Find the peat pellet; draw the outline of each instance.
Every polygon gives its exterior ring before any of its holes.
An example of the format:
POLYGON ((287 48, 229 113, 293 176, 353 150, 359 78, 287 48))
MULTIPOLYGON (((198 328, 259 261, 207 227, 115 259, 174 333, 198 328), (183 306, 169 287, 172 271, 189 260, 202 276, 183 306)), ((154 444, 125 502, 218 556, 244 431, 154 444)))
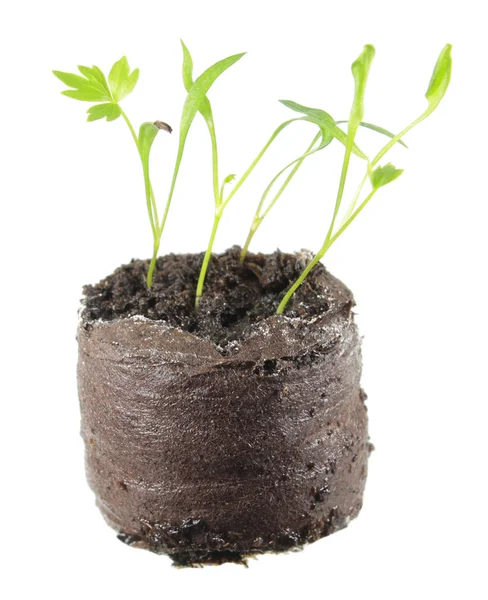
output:
POLYGON ((197 314, 187 299, 195 289, 200 255, 180 255, 163 261, 153 291, 144 290, 143 261, 133 261, 96 286, 87 286, 78 331, 79 352, 78 381, 87 476, 102 514, 124 543, 170 555, 176 564, 238 562, 255 553, 286 550, 312 542, 346 526, 361 510, 369 450, 365 396, 360 387, 361 362, 359 337, 354 322, 352 293, 320 265, 312 272, 309 287, 300 291, 284 317, 273 314, 283 292, 303 266, 306 255, 251 255, 252 270, 240 266, 236 248, 213 259, 205 294, 197 314), (159 313, 169 315, 166 319, 133 313, 143 306, 148 312, 162 302, 159 313), (231 291, 247 288, 244 313, 231 291), (170 265, 187 265, 175 274, 170 265), (180 326, 173 320, 176 304, 180 326))

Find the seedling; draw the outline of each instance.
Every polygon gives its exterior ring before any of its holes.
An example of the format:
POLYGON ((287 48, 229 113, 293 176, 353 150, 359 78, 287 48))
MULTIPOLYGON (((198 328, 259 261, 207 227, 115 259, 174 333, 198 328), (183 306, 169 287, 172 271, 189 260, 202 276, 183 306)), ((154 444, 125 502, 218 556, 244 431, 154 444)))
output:
POLYGON ((119 103, 133 91, 139 76, 138 68, 131 72, 126 56, 115 63, 109 73, 108 80, 98 67, 78 67, 81 75, 55 71, 55 75, 70 88, 61 93, 74 99, 94 103, 88 110, 88 122, 105 118, 109 122, 122 117, 128 127, 137 149, 142 165, 147 209, 153 237, 153 251, 147 274, 147 287, 151 287, 162 237, 173 197, 189 131, 198 112, 206 122, 211 141, 214 218, 208 246, 204 256, 197 286, 195 303, 197 309, 203 292, 206 275, 220 221, 226 207, 282 131, 293 123, 302 122, 314 125, 318 131, 305 151, 279 171, 271 180, 260 200, 246 241, 241 254, 241 262, 245 261, 247 251, 255 233, 307 158, 329 146, 335 138, 344 146, 344 158, 333 212, 323 245, 282 299, 277 310, 278 315, 282 313, 290 299, 309 273, 330 247, 355 219, 380 188, 394 181, 403 173, 390 163, 383 166, 376 165, 397 142, 405 146, 402 139, 412 128, 430 115, 441 101, 449 84, 452 64, 450 44, 446 45, 438 58, 426 95, 428 107, 420 116, 396 135, 383 128, 364 121, 364 97, 369 72, 375 53, 373 46, 367 45, 352 67, 355 88, 353 101, 348 121, 335 121, 331 115, 323 110, 308 107, 289 100, 281 100, 282 104, 302 116, 290 119, 280 124, 248 167, 226 195, 227 186, 236 179, 236 175, 228 175, 220 182, 217 138, 212 108, 207 95, 212 85, 221 74, 242 58, 243 54, 235 54, 216 63, 193 80, 193 59, 183 41, 183 81, 187 94, 182 111, 177 152, 170 187, 162 217, 160 218, 150 175, 150 154, 153 143, 160 129, 171 133, 171 127, 163 121, 147 122, 141 124, 138 135, 119 103), (366 162, 365 174, 343 217, 341 224, 337 227, 350 162, 353 155, 366 162), (357 146, 356 137, 359 127, 365 127, 390 138, 372 160, 357 146), (265 208, 266 201, 272 189, 286 175, 284 181, 265 208), (364 186, 369 179, 371 190, 360 203, 364 186), (347 122, 347 133, 339 126, 347 122))

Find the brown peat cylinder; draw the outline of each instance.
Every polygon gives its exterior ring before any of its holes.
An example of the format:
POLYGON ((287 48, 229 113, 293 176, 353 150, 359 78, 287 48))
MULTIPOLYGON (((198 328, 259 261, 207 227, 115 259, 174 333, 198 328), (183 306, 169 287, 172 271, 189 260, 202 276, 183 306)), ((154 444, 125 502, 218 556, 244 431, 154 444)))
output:
MULTIPOLYGON (((353 299, 349 290, 321 266, 314 270, 310 289, 297 295, 286 316, 267 315, 249 320, 227 344, 218 343, 196 325, 179 327, 167 319, 147 318, 146 300, 131 301, 129 308, 116 300, 137 280, 146 262, 134 261, 97 285, 87 288, 78 331, 79 353, 78 377, 87 477, 104 517, 126 543, 170 555, 177 564, 240 560, 253 553, 286 550, 318 539, 344 527, 361 509, 369 451, 365 397, 360 387, 360 342, 352 314, 353 299), (307 295, 314 298, 307 312, 307 295)), ((254 255, 250 274, 237 264, 234 248, 215 260, 225 257, 227 264, 215 264, 208 281, 209 298, 200 305, 200 319, 213 317, 232 301, 215 292, 222 270, 230 270, 239 281, 232 289, 239 288, 244 278, 255 293, 248 294, 249 312, 264 310, 255 297, 275 294, 274 307, 282 295, 275 292, 267 270, 277 268, 276 255, 254 255)), ((176 285, 193 286, 198 274, 196 267, 184 285, 171 278, 172 261, 197 260, 196 254, 162 259, 160 288, 140 293, 157 294, 176 285)), ((303 255, 280 255, 280 264, 294 265, 289 280, 303 267, 303 255)))

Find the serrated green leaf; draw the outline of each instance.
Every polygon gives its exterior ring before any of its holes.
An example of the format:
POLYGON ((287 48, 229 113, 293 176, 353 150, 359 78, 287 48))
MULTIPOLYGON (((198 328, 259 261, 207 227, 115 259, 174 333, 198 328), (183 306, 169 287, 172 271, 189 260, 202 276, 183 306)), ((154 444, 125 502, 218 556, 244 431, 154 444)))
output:
POLYGON ((88 116, 87 121, 95 121, 100 119, 105 118, 110 114, 110 110, 113 105, 110 103, 106 103, 102 104, 98 104, 91 107, 87 110, 88 116))
POLYGON ((90 81, 97 86, 101 87, 110 97, 110 90, 105 76, 99 67, 95 66, 91 67, 86 67, 79 64, 78 68, 81 73, 90 81))
POLYGON ((403 169, 398 169, 391 163, 386 164, 386 165, 378 167, 371 172, 370 178, 373 189, 376 190, 383 186, 387 185, 399 177, 403 173, 403 169))
POLYGON ((74 88, 79 88, 87 84, 89 82, 85 78, 75 74, 53 70, 53 74, 62 82, 69 87, 74 88))
POLYGON ((428 100, 430 113, 438 106, 438 105, 445 94, 450 82, 452 67, 452 60, 451 56, 452 44, 446 44, 439 56, 433 71, 425 97, 428 100))
POLYGON ((138 80, 140 70, 136 69, 131 73, 127 58, 125 56, 115 63, 110 71, 108 78, 109 85, 114 99, 118 102, 127 96, 134 88, 138 80))
POLYGON ((94 105, 87 110, 88 116, 87 120, 90 122, 98 120, 104 118, 108 121, 112 121, 117 119, 121 114, 120 108, 118 104, 110 103, 106 103, 102 104, 94 105))
MULTIPOLYGON (((306 115, 305 120, 313 123, 320 127, 327 139, 323 139, 321 146, 322 148, 335 138, 339 140, 345 147, 347 143, 347 134, 337 126, 334 120, 330 114, 320 109, 310 108, 292 101, 286 100, 280 100, 281 103, 292 110, 306 115)), ((353 143, 352 152, 361 158, 367 160, 367 156, 362 152, 356 144, 353 143)))
POLYGON ((129 76, 123 86, 122 91, 122 99, 128 95, 132 92, 138 81, 140 72, 137 67, 129 76))
POLYGON ((71 98, 83 101, 96 102, 105 102, 111 100, 110 96, 99 88, 92 85, 87 84, 76 90, 67 90, 60 92, 64 95, 71 98))
MULTIPOLYGON (((358 126, 369 129, 393 139, 397 136, 386 129, 376 125, 362 121, 358 126)), ((345 124, 349 122, 346 120, 335 121, 337 125, 341 124, 345 124)), ((401 139, 397 142, 406 148, 409 148, 401 139)))
POLYGON ((115 120, 121 116, 121 110, 119 105, 115 103, 111 105, 112 107, 110 114, 108 115, 106 120, 109 122, 115 120))

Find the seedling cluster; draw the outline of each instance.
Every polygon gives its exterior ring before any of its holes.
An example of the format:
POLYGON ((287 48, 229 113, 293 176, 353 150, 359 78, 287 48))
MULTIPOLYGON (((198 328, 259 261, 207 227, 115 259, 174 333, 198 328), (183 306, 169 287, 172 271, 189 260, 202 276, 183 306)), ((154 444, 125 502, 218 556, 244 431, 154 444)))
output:
POLYGON ((390 163, 378 164, 396 143, 404 145, 403 138, 411 129, 430 115, 440 103, 449 85, 452 67, 451 45, 447 44, 440 53, 425 95, 428 105, 424 112, 399 133, 394 134, 383 128, 364 121, 364 98, 369 73, 375 53, 374 47, 367 44, 352 65, 354 84, 354 95, 348 121, 337 121, 322 109, 310 108, 289 100, 281 100, 282 104, 301 116, 292 118, 279 125, 239 179, 233 174, 220 179, 217 139, 212 108, 207 95, 212 85, 221 74, 242 58, 245 54, 236 54, 217 62, 194 80, 192 56, 183 42, 183 82, 187 93, 181 116, 178 145, 174 169, 164 210, 160 218, 150 175, 150 152, 155 139, 160 130, 171 132, 171 127, 162 121, 146 122, 141 125, 138 134, 119 103, 132 92, 138 80, 140 70, 131 71, 126 56, 115 63, 106 78, 98 67, 78 66, 80 74, 53 71, 56 77, 69 87, 63 94, 74 99, 94 103, 88 110, 88 122, 105 118, 109 122, 121 117, 125 121, 136 146, 142 165, 147 209, 153 237, 153 252, 147 275, 147 286, 151 288, 162 236, 173 197, 189 131, 198 112, 206 122, 211 141, 214 217, 209 243, 202 263, 196 294, 196 309, 202 295, 207 271, 220 221, 225 209, 282 131, 296 122, 309 122, 318 129, 306 150, 283 168, 271 179, 260 200, 241 254, 241 263, 245 261, 248 249, 255 233, 307 158, 329 146, 334 139, 344 146, 344 157, 332 217, 322 246, 280 302, 277 313, 282 314, 290 299, 315 265, 356 218, 379 190, 399 177, 403 171, 390 163), (342 217, 339 221, 347 177, 352 154, 365 162, 365 173, 342 217), (359 127, 366 127, 390 139, 373 158, 368 157, 356 144, 356 135, 359 127), (233 187, 228 191, 228 185, 235 180, 233 187), (278 188, 271 198, 271 191, 278 188), (341 126, 347 124, 346 132, 341 126), (363 191, 368 184, 369 190, 363 191))

